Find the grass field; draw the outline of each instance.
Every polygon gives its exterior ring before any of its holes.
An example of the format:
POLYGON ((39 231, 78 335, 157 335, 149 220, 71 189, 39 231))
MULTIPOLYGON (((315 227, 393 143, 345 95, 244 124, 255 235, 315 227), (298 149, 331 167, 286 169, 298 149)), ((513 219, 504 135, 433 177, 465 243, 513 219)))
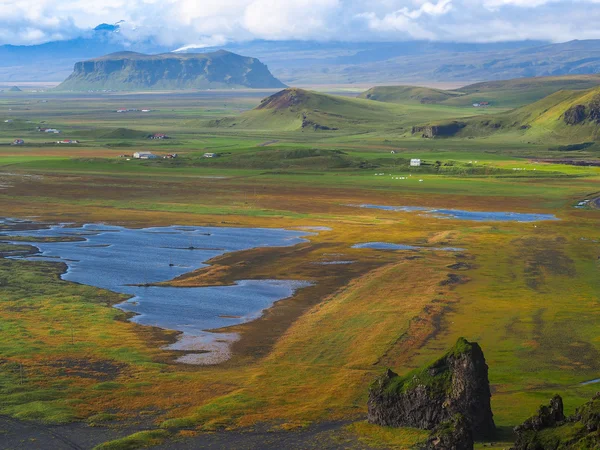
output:
POLYGON ((122 300, 121 295, 60 280, 61 264, 0 259, 0 370, 1 414, 53 424, 78 420, 94 423, 150 419, 154 430, 102 448, 136 448, 166 439, 267 424, 272 429, 302 429, 313 423, 341 420, 351 422, 344 430, 366 445, 407 449, 424 437, 418 430, 383 429, 364 423, 368 384, 388 366, 401 374, 437 358, 461 336, 480 342, 489 364, 494 416, 501 431, 499 448, 508 447, 512 428, 530 415, 555 392, 562 394, 570 413, 599 389, 582 383, 600 376, 598 225, 600 209, 574 207, 580 200, 600 197, 600 168, 558 164, 563 159, 597 160, 596 147, 564 152, 546 143, 527 144, 512 136, 423 140, 408 132, 413 123, 472 114, 471 109, 424 104, 376 107, 377 114, 352 127, 366 100, 348 100, 355 109, 345 117, 346 106, 324 110, 330 99, 320 100, 318 120, 341 129, 334 131, 302 131, 281 123, 257 125, 254 108, 266 93, 233 92, 114 95, 25 94, 0 97, 0 181, 1 216, 60 222, 124 224, 128 226, 201 225, 291 228, 310 226, 328 227, 297 247, 252 250, 218 257, 210 267, 173 281, 173 285, 196 286, 256 278, 304 279, 314 284, 270 309, 260 319, 234 328, 243 338, 233 346, 234 358, 219 366, 192 367, 173 363, 175 353, 161 348, 176 338, 172 332, 133 324, 113 304, 122 300), (555 214, 561 220, 535 223, 470 222, 413 213, 356 208, 361 203, 555 214), (355 249, 354 244, 373 241, 465 248, 461 253, 424 250, 416 252, 355 249), (177 153, 179 158, 142 161, 120 156, 144 150, 158 154, 177 153), (247 128, 214 127, 214 120, 251 116, 247 128), (50 137, 35 130, 37 126, 59 128, 62 134, 50 137), (121 107, 151 108, 151 113, 115 113, 121 107), (321 266, 331 255, 354 264, 321 266), (144 136, 163 132, 173 138, 157 142, 144 136), (66 137, 81 141, 71 146, 49 143, 66 137), (447 285, 448 274, 459 274, 465 283, 447 285), (425 165, 411 169, 409 158, 421 158, 425 165), (19 137, 26 141, 22 146, 7 145, 19 137), (219 152, 219 158, 203 158, 205 152, 219 152))

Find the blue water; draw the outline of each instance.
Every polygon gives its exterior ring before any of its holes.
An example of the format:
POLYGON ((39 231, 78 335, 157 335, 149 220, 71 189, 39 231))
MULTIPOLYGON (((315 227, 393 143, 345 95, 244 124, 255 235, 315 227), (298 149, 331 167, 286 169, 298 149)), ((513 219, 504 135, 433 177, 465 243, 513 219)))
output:
POLYGON ((366 243, 356 244, 351 247, 354 248, 365 248, 379 250, 426 250, 441 251, 445 251, 460 252, 465 250, 461 248, 451 247, 427 247, 417 246, 402 244, 398 244, 383 242, 368 242, 366 243))
POLYGON ((437 218, 452 218, 461 220, 476 221, 523 222, 530 222, 558 220, 556 216, 549 214, 502 212, 471 211, 450 209, 438 209, 422 207, 402 206, 391 206, 367 204, 353 205, 364 208, 403 212, 411 212, 415 211, 422 212, 437 218))
POLYGON ((232 286, 182 288, 168 287, 144 287, 135 285, 164 281, 206 266, 205 261, 228 252, 271 246, 291 246, 303 242, 308 232, 271 229, 200 227, 178 226, 136 229, 96 224, 89 224, 79 228, 56 226, 41 230, 10 232, 11 235, 42 237, 69 236, 82 240, 77 242, 34 243, 41 253, 26 258, 30 260, 62 261, 69 267, 63 279, 130 295, 131 298, 117 307, 137 314, 132 320, 138 324, 149 325, 183 332, 188 345, 192 337, 205 344, 223 338, 221 334, 207 333, 206 330, 242 323, 259 317, 263 311, 277 301, 293 295, 294 291, 309 284, 301 281, 279 280, 242 280, 232 286))

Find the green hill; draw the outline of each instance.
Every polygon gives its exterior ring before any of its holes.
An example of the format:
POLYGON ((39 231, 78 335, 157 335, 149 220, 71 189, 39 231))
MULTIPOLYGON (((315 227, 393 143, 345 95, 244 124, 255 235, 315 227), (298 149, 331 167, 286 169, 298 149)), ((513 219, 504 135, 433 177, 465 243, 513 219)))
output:
MULTIPOLYGON (((326 94, 295 88, 288 88, 262 100, 259 106, 236 117, 215 120, 209 123, 210 127, 228 128, 234 130, 240 129, 278 131, 293 131, 371 133, 384 132, 398 135, 410 133, 412 126, 430 120, 441 120, 472 115, 474 110, 433 104, 422 104, 418 102, 400 104, 379 102, 368 100, 326 94)), ((197 122, 186 124, 190 126, 196 126, 201 124, 197 122)))
POLYGON ((306 130, 311 131, 332 131, 345 128, 377 124, 390 124, 392 116, 396 114, 392 106, 360 99, 355 99, 325 94, 294 88, 288 88, 262 100, 261 104, 252 110, 243 113, 238 117, 224 119, 212 122, 211 126, 226 127, 234 127, 238 129, 258 129, 288 131, 306 130))
POLYGON ((383 102, 394 103, 400 103, 415 102, 425 104, 441 103, 455 97, 459 97, 463 93, 452 91, 448 91, 424 87, 408 86, 378 86, 370 89, 360 95, 359 98, 383 102))
POLYGON ((594 141, 600 138, 600 87, 583 91, 559 91, 529 105, 508 112, 492 115, 478 116, 461 120, 432 122, 425 125, 413 127, 413 133, 420 133, 425 137, 475 137, 503 133, 510 133, 528 141, 535 140, 542 142, 568 144, 594 141))
POLYGON ((148 55, 132 52, 121 52, 86 61, 76 63, 72 74, 56 88, 59 90, 132 90, 155 89, 167 90, 182 89, 257 88, 280 88, 285 86, 270 73, 267 67, 257 59, 238 55, 224 50, 211 53, 201 54, 182 54, 168 53, 156 55, 148 55))
POLYGON ((421 87, 405 86, 385 86, 372 88, 363 93, 358 97, 382 102, 397 103, 435 103, 443 105, 459 107, 472 107, 474 103, 487 102, 493 107, 506 108, 516 108, 532 103, 561 90, 585 90, 600 86, 600 75, 574 75, 568 76, 525 78, 477 83, 465 86, 457 90, 451 91, 421 87))

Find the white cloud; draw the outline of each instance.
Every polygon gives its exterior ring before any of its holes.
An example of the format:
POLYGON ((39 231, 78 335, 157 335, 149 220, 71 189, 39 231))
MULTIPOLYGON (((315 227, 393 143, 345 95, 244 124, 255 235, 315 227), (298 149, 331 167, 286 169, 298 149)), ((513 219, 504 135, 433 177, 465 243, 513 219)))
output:
POLYGON ((596 25, 600 19, 600 0, 95 0, 91 8, 89 0, 0 0, 0 44, 32 44, 78 36, 102 22, 113 23, 125 19, 122 34, 131 40, 152 37, 161 43, 172 47, 219 45, 227 42, 260 39, 365 40, 421 39, 463 41, 481 41, 531 39, 563 40, 581 38, 600 38, 600 28, 596 25))

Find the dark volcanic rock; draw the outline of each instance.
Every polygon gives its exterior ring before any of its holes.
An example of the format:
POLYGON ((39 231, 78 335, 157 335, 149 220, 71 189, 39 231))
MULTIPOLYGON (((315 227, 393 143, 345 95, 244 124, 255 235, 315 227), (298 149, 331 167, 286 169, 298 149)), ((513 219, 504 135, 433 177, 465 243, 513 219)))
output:
POLYGON ((441 358, 427 367, 412 372, 402 378, 389 370, 371 385, 368 403, 368 420, 372 423, 386 426, 401 427, 405 426, 431 430, 444 422, 451 420, 457 414, 462 414, 475 438, 484 438, 493 436, 495 429, 490 402, 491 395, 488 377, 488 368, 482 351, 479 345, 460 338, 452 349, 441 358))
POLYGON ((467 123, 454 121, 450 123, 441 125, 436 125, 414 126, 412 129, 412 134, 416 134, 421 133, 423 138, 447 137, 452 136, 456 134, 467 125, 465 124, 467 123))
POLYGON ((518 437, 512 450, 571 450, 600 449, 600 392, 592 400, 580 407, 572 417, 565 418, 562 408, 562 398, 557 395, 553 397, 549 406, 541 406, 537 414, 514 429, 518 437))
POLYGON ((563 118, 564 122, 569 125, 575 125, 582 122, 586 119, 586 109, 584 105, 575 105, 570 108, 564 113, 563 118))
POLYGON ((472 433, 468 423, 462 414, 457 414, 448 421, 437 426, 432 432, 426 443, 421 450, 473 450, 474 444, 472 433))
POLYGON ((551 400, 548 406, 543 405, 538 409, 538 414, 528 419, 521 425, 516 427, 515 430, 517 433, 530 430, 538 431, 542 429, 555 426, 565 420, 563 409, 563 404, 562 399, 559 395, 555 395, 551 400))

